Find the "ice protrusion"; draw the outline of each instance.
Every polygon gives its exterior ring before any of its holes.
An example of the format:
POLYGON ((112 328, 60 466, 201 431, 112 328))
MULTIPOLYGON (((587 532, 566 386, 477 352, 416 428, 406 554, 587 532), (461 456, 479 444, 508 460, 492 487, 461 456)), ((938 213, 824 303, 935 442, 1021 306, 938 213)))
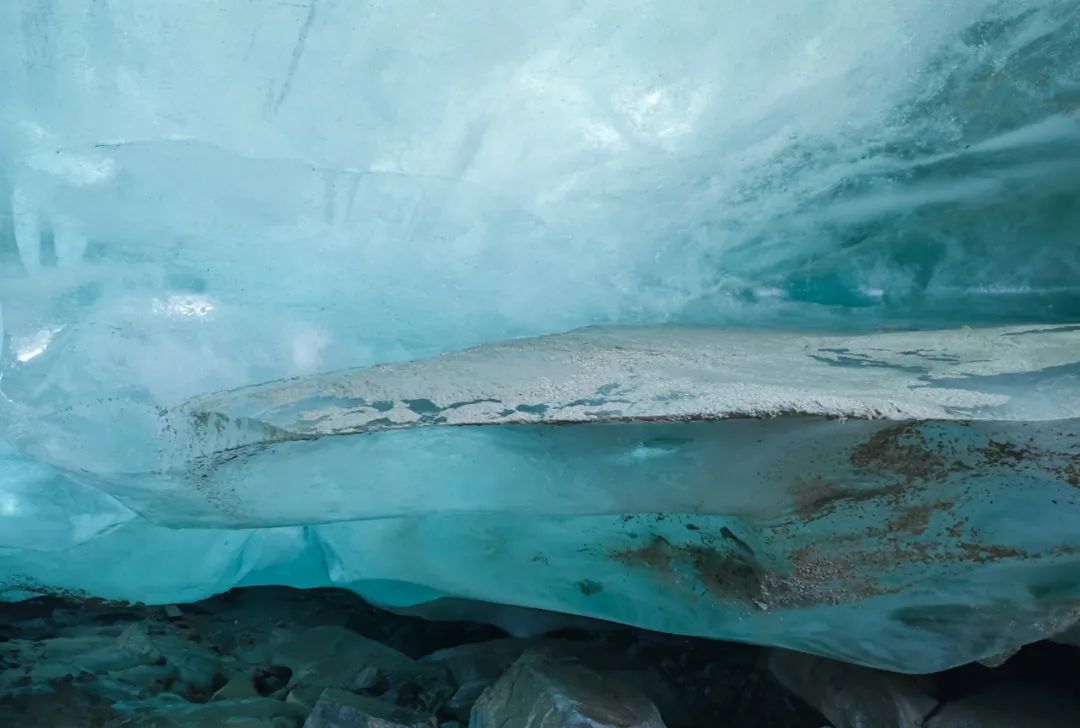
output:
POLYGON ((65 216, 56 216, 53 221, 52 232, 55 258, 58 267, 67 267, 79 262, 83 259, 88 245, 88 238, 78 224, 73 220, 65 216))
POLYGON ((19 549, 44 552, 61 552, 105 534, 137 516, 110 496, 73 481, 54 469, 21 455, 8 445, 0 441, 0 549, 19 549))
POLYGON ((116 181, 117 167, 113 158, 96 150, 83 152, 56 149, 29 155, 21 161, 10 199, 14 237, 24 266, 28 273, 35 274, 44 266, 69 267, 83 260, 89 241, 83 222, 75 218, 79 211, 66 208, 71 196, 79 197, 79 190, 110 186, 116 181))
POLYGON ((28 273, 36 273, 42 266, 42 227, 39 210, 35 207, 23 189, 16 187, 11 194, 11 204, 13 233, 22 263, 28 273))

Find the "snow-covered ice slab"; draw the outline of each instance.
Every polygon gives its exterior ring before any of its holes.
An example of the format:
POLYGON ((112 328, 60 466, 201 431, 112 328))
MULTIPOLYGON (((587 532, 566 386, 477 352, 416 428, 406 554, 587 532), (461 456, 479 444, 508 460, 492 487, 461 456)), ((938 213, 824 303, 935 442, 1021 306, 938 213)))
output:
POLYGON ((271 383, 194 400, 187 411, 254 420, 296 436, 336 435, 431 424, 462 425, 676 419, 704 419, 791 414, 897 419, 1053 419, 1080 414, 1076 399, 1064 395, 1080 393, 1075 369, 1080 366, 1080 327, 1063 325, 871 334, 817 335, 807 333, 680 327, 596 327, 556 335, 491 344, 435 358, 271 383))
POLYGON ((980 453, 994 441, 1024 447, 1017 421, 1046 432, 1048 451, 1035 450, 1022 460, 1024 467, 1058 468, 1056 425, 1034 423, 1080 417, 1080 328, 1068 326, 831 336, 675 327, 587 329, 558 335, 493 344, 429 359, 270 383, 194 400, 163 417, 161 466, 156 473, 94 473, 109 490, 155 521, 172 525, 254 527, 450 512, 512 512, 574 515, 674 511, 678 512, 780 514, 804 499, 799 483, 817 478, 873 490, 890 484, 907 469, 928 467, 924 452, 905 446, 883 468, 859 468, 876 442, 910 431, 950 454, 934 472, 935 478, 1006 477, 1014 464, 1009 458, 986 458, 980 453), (721 420, 708 428, 688 423, 721 420))

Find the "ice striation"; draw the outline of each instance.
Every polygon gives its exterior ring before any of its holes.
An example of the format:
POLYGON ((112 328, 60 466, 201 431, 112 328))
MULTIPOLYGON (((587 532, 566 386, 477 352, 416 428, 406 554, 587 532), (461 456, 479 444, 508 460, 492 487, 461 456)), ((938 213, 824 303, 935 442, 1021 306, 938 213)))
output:
POLYGON ((12 0, 0 9, 0 598, 57 592, 156 603, 198 599, 240 585, 344 586, 381 605, 437 612, 446 599, 534 607, 672 632, 770 644, 906 673, 935 670, 999 654, 1066 628, 1080 617, 1080 244, 1080 10, 1073 0, 868 2, 693 3, 675 13, 663 3, 555 2, 510 11, 485 2, 367 6, 336 0, 279 3, 12 0))

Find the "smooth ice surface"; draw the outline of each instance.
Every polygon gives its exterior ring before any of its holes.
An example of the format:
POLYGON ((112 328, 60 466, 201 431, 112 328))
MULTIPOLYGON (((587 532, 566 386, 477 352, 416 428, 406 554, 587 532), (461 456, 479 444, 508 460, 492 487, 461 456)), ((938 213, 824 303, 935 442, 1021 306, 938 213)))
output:
MULTIPOLYGON (((46 590, 165 602, 194 598, 239 584, 339 585, 389 606, 413 606, 445 595, 510 603, 606 618, 662 630, 776 644, 879 666, 914 671, 932 670, 999 653, 1062 628, 1076 619, 1078 540, 1075 524, 1080 508, 1076 479, 1076 420, 1050 423, 897 425, 853 457, 862 474, 893 474, 887 482, 871 487, 858 476, 826 481, 809 469, 794 490, 802 500, 784 514, 653 513, 581 516, 463 513, 261 529, 169 529, 136 517, 65 551, 9 550, 0 551, 0 573, 8 599, 46 590)), ((674 439, 690 430, 720 430, 731 422, 668 426, 654 434, 674 439)), ((83 486, 64 485, 74 496, 83 486)))
POLYGON ((557 0, 512 8, 491 2, 360 4, 346 0, 250 3, 221 0, 11 0, 0 4, 0 586, 6 599, 52 589, 147 602, 195 598, 239 583, 340 584, 392 605, 418 604, 444 595, 556 609, 682 632, 773 643, 900 669, 932 669, 988 654, 1053 631, 1076 602, 1077 354, 1080 307, 1080 10, 1074 0, 746 1, 670 3, 557 0))

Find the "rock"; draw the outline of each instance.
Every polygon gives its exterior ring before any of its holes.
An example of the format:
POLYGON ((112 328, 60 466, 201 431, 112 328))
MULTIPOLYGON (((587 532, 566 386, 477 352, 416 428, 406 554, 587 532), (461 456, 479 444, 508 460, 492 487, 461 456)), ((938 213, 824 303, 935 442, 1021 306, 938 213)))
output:
POLYGON ((289 667, 280 665, 269 665, 257 669, 253 676, 253 684, 259 695, 268 696, 284 688, 292 678, 292 671, 289 667))
POLYGON ((1074 698, 1046 690, 1016 685, 1000 685, 943 705, 925 724, 925 728, 1014 728, 1019 725, 1028 728, 1074 728, 1080 725, 1080 706, 1074 698))
POLYGON ((236 675, 227 681, 223 686, 213 693, 211 700, 215 701, 226 700, 241 700, 260 697, 251 680, 247 675, 236 675))
POLYGON ((469 724, 470 728, 567 728, 574 726, 588 726, 592 728, 663 728, 664 724, 655 706, 642 692, 625 683, 608 679, 576 662, 558 659, 538 652, 526 652, 509 670, 486 690, 473 707, 469 724))
POLYGON ((384 690, 387 682, 377 667, 369 665, 363 669, 358 673, 353 681, 352 690, 360 692, 369 691, 373 691, 377 692, 381 682, 384 690))
POLYGON ((112 672, 110 676, 116 680, 150 692, 157 692, 170 686, 177 680, 179 673, 175 666, 167 665, 143 665, 112 672))
POLYGON ((327 688, 323 692, 307 720, 304 724, 304 728, 436 728, 437 723, 434 717, 373 698, 361 696, 335 688, 327 688))
POLYGON ((313 709, 322 693, 324 688, 317 686, 299 685, 289 691, 286 697, 285 702, 298 706, 308 713, 313 709))
POLYGON ((449 671, 458 685, 481 681, 490 683, 499 677, 529 648, 537 648, 541 645, 538 640, 507 638, 476 643, 464 644, 436 651, 422 658, 420 662, 444 665, 449 671))
POLYGON ((137 656, 143 659, 148 664, 163 661, 164 657, 156 644, 149 636, 147 627, 145 623, 134 623, 125 628, 116 641, 116 648, 137 656))
POLYGON ((443 707, 446 712, 466 721, 473 705, 487 686, 504 674, 526 651, 547 655, 558 661, 568 659, 582 662, 587 667, 633 686, 658 704, 666 697, 664 687, 646 669, 625 671, 629 661, 624 651, 612 649, 600 641, 575 641, 560 639, 543 639, 506 638, 460 645, 440 650, 426 656, 420 661, 444 665, 457 684, 458 689, 443 707), (617 679, 613 671, 621 671, 617 679))
POLYGON ((421 663, 385 645, 338 626, 326 625, 309 629, 297 634, 285 635, 274 643, 269 650, 274 663, 285 666, 292 670, 290 686, 304 685, 347 690, 353 688, 363 671, 372 667, 394 693, 394 702, 435 709, 453 694, 454 690, 446 669, 440 665, 421 663))
MULTIPOLYGON (((145 624, 137 623, 129 626, 117 635, 110 635, 107 628, 90 627, 76 632, 71 636, 57 637, 33 642, 14 640, 5 643, 5 649, 19 664, 31 666, 31 675, 35 683, 44 683, 70 675, 74 676, 84 672, 99 674, 120 671, 135 667, 162 664, 163 656, 157 644, 149 636, 145 624)), ((0 675, 0 691, 4 688, 4 677, 0 675)))
POLYGON ((603 670, 615 669, 626 664, 626 653, 611 650, 600 642, 559 639, 519 638, 505 638, 464 644, 439 650, 422 658, 421 662, 427 664, 437 664, 446 668, 458 686, 474 682, 492 682, 501 676, 526 651, 542 653, 558 658, 584 659, 591 667, 603 670))
POLYGON ((207 697, 214 692, 215 682, 221 666, 221 656, 213 653, 199 642, 187 639, 177 634, 168 634, 156 637, 155 642, 168 664, 175 666, 179 672, 179 680, 201 693, 205 693, 207 697))
POLYGON ((931 697, 926 681, 915 677, 895 674, 795 652, 774 649, 768 665, 778 681, 824 715, 835 728, 919 728, 937 705, 937 700, 931 697))
POLYGON ((74 728, 78 726, 96 726, 109 727, 125 725, 124 715, 116 711, 110 701, 91 699, 71 684, 59 686, 56 690, 31 692, 20 695, 0 694, 0 725, 9 728, 74 728))
POLYGON ((182 702, 167 706, 155 706, 147 712, 135 716, 134 725, 147 728, 238 728, 262 728, 284 726, 295 728, 299 727, 307 711, 282 701, 266 698, 257 697, 243 700, 224 700, 201 704, 193 704, 182 702))
POLYGON ((461 720, 467 720, 473 706, 491 683, 485 679, 466 683, 460 687, 443 707, 446 712, 457 717, 461 720))

